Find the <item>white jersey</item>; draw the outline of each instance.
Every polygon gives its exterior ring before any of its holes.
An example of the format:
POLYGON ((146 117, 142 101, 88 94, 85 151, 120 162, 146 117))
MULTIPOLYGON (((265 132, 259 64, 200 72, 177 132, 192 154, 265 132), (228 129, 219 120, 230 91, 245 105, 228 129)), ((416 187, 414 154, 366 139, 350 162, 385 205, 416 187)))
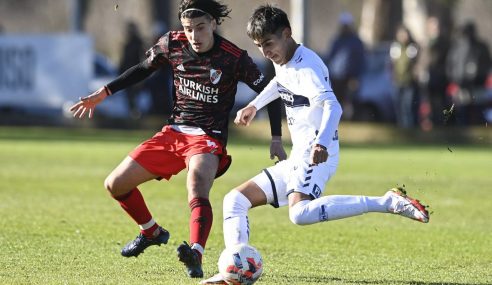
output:
POLYGON ((287 120, 293 146, 290 158, 299 158, 309 156, 313 144, 317 143, 326 147, 329 155, 336 155, 339 151, 338 132, 337 130, 341 115, 341 108, 330 85, 328 69, 317 54, 303 45, 299 45, 290 61, 283 65, 274 64, 276 75, 268 85, 251 103, 258 109, 279 97, 283 100, 286 108, 287 120))

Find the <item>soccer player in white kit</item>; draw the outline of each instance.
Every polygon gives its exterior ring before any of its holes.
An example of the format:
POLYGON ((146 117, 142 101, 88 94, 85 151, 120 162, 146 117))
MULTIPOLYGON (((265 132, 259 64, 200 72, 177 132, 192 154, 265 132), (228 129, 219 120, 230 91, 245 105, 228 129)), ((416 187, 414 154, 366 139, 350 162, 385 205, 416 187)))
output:
MULTIPOLYGON (((285 105, 288 127, 291 134, 292 148, 289 158, 265 169, 253 178, 232 190, 223 199, 223 234, 226 248, 241 243, 249 244, 249 233, 248 210, 253 207, 269 204, 275 207, 289 205, 289 218, 294 224, 304 225, 356 216, 369 212, 392 213, 425 223, 429 222, 429 213, 419 201, 409 197, 402 188, 391 189, 383 196, 377 197, 346 195, 336 195, 322 196, 326 183, 335 174, 339 161, 339 150, 338 127, 342 112, 341 107, 330 85, 328 69, 316 53, 302 45, 297 44, 292 36, 289 20, 285 12, 271 5, 263 5, 255 10, 248 23, 247 32, 264 56, 274 63, 276 75, 262 92, 244 108, 238 111, 235 124, 248 126, 258 110, 280 97, 285 105)), ((225 284, 219 274, 201 282, 203 284, 225 284)))

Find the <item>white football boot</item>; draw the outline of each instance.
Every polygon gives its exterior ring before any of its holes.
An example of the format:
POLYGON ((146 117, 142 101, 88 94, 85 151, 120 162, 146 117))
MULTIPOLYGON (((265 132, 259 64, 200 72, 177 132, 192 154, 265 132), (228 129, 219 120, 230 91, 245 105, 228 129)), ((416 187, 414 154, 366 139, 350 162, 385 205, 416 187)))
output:
POLYGON ((421 204, 419 200, 414 199, 406 195, 406 191, 401 187, 396 187, 398 188, 393 188, 385 194, 390 195, 392 200, 391 204, 388 209, 390 213, 396 214, 424 223, 429 223, 429 214, 425 206, 421 204))

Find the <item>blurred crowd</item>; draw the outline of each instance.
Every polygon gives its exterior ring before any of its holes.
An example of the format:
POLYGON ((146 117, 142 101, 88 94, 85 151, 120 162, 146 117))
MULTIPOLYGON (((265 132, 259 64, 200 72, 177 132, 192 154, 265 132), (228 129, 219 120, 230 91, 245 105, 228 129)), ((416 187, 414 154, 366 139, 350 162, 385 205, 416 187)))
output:
POLYGON ((385 55, 380 58, 383 67, 382 71, 389 73, 389 80, 384 84, 389 85, 391 96, 385 96, 382 91, 375 92, 372 105, 367 103, 368 98, 361 95, 368 93, 374 84, 374 80, 384 81, 382 77, 375 77, 370 65, 374 65, 374 54, 369 54, 369 49, 365 48, 355 29, 353 16, 345 11, 339 18, 339 32, 332 41, 324 59, 329 69, 332 86, 344 109, 343 120, 380 120, 383 116, 377 112, 392 112, 393 116, 388 118, 402 128, 419 128, 430 131, 434 126, 451 125, 464 125, 479 124, 487 121, 486 112, 492 110, 492 80, 490 52, 487 45, 479 36, 474 22, 468 21, 449 33, 442 31, 438 17, 429 17, 426 23, 428 42, 417 43, 409 29, 403 25, 397 27, 392 41, 387 48, 383 48, 385 55), (390 110, 375 107, 378 101, 391 101, 390 110))
MULTIPOLYGON (((450 32, 444 32, 437 17, 429 17, 426 24, 428 41, 419 43, 414 38, 410 30, 402 24, 396 27, 393 40, 389 43, 367 48, 358 35, 353 15, 344 11, 338 17, 339 29, 335 37, 329 40, 329 47, 323 58, 330 71, 330 80, 335 93, 343 107, 343 121, 382 121, 394 123, 403 128, 420 128, 427 131, 443 125, 467 125, 480 124, 487 121, 486 111, 492 112, 492 79, 491 58, 488 46, 479 36, 475 24, 471 21, 467 22, 450 32)), ((161 70, 143 83, 126 90, 127 105, 132 118, 139 118, 143 115, 169 115, 172 102, 172 77, 171 70, 161 70), (138 103, 138 97, 145 91, 151 101, 150 108, 143 112, 138 103), (162 82, 168 82, 168 88, 162 88, 162 82)), ((119 68, 120 73, 143 60, 145 55, 145 49, 151 46, 166 31, 166 27, 156 27, 155 36, 150 43, 143 40, 137 25, 128 21, 126 39, 122 49, 119 68)))
MULTIPOLYGON (((172 72, 171 68, 161 68, 152 74, 151 77, 143 82, 126 89, 126 99, 127 105, 131 118, 136 119, 140 118, 144 115, 150 115, 167 116, 171 113, 172 99, 172 72), (150 102, 145 110, 140 105, 138 100, 143 91, 150 96, 150 102), (167 85, 167 89, 162 87, 167 85)), ((149 43, 144 40, 138 27, 134 22, 130 21, 126 23, 126 35, 119 62, 118 74, 121 74, 131 67, 142 62, 145 58, 146 49, 155 43, 167 31, 166 27, 161 24, 156 24, 153 32, 154 36, 149 43)))

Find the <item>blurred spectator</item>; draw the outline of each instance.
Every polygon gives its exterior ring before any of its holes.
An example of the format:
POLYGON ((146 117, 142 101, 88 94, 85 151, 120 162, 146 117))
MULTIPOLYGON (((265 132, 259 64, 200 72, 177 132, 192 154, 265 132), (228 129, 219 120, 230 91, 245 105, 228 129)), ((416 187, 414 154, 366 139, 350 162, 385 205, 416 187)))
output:
POLYGON ((426 48, 423 50, 422 55, 423 66, 424 70, 422 79, 423 89, 430 105, 430 118, 433 125, 443 125, 443 111, 446 107, 446 89, 448 84, 448 80, 446 74, 446 59, 448 54, 450 43, 448 35, 441 30, 441 25, 439 19, 436 17, 430 17, 427 21, 427 32, 429 39, 426 48))
POLYGON ((396 31, 395 39, 392 43, 390 49, 390 54, 393 64, 393 77, 397 88, 396 101, 396 110, 395 110, 398 126, 405 128, 410 128, 416 125, 417 120, 417 116, 416 116, 419 104, 419 100, 417 91, 416 68, 417 59, 419 54, 419 48, 408 29, 401 24, 396 31))
MULTIPOLYGON (((137 25, 133 22, 127 22, 126 31, 126 36, 119 67, 119 74, 121 74, 129 68, 139 63, 143 60, 143 56, 145 55, 144 44, 137 25)), ((135 85, 127 89, 127 100, 130 113, 133 118, 138 118, 142 115, 138 108, 137 97, 141 89, 141 85, 135 85)))
MULTIPOLYGON (((150 113, 152 115, 161 116, 168 118, 172 111, 174 89, 173 79, 173 74, 171 66, 163 66, 157 70, 145 81, 146 87, 150 94, 152 101, 150 113)), ((155 24, 153 31, 153 43, 157 42, 159 38, 163 36, 168 31, 167 24, 160 22, 155 24)))
POLYGON ((450 82, 448 89, 448 95, 450 95, 455 106, 455 115, 456 123, 462 125, 471 123, 472 116, 475 116, 472 108, 475 94, 483 88, 491 65, 491 60, 489 50, 487 44, 479 38, 476 33, 476 28, 474 22, 467 22, 461 27, 455 40, 452 44, 447 58, 446 69, 450 82))
POLYGON ((364 47, 362 42, 355 31, 353 16, 347 12, 342 12, 339 17, 339 32, 333 41, 332 44, 324 61, 328 66, 330 74, 330 80, 334 91, 343 108, 343 119, 351 119, 353 115, 353 94, 358 91, 360 78, 364 68, 364 47))

